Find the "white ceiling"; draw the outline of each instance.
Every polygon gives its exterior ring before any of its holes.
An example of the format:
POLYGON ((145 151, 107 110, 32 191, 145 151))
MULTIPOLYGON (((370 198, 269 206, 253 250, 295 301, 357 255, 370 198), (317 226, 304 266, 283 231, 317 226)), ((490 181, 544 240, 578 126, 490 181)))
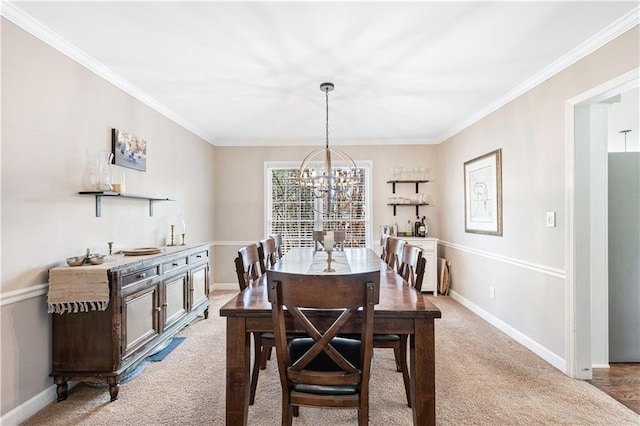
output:
POLYGON ((638 1, 504 2, 162 2, 15 2, 3 4, 3 14, 215 145, 322 145, 325 138, 325 97, 319 86, 321 82, 332 81, 336 87, 329 95, 329 136, 331 145, 438 143, 507 102, 638 22, 638 1))

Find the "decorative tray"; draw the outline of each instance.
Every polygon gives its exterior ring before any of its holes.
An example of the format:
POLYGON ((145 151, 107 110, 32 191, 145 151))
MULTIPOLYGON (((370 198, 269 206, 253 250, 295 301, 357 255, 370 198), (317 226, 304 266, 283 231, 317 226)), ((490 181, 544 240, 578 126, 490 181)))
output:
POLYGON ((140 248, 136 248, 128 250, 123 250, 124 255, 127 256, 133 256, 148 255, 157 254, 162 252, 162 249, 155 247, 142 247, 140 248))

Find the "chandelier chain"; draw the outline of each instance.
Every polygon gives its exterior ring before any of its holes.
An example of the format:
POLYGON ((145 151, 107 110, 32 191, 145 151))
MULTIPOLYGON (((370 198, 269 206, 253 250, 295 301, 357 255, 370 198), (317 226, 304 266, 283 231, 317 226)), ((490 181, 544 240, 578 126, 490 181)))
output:
POLYGON ((327 88, 325 89, 326 105, 326 148, 329 148, 329 116, 328 97, 329 89, 327 88))

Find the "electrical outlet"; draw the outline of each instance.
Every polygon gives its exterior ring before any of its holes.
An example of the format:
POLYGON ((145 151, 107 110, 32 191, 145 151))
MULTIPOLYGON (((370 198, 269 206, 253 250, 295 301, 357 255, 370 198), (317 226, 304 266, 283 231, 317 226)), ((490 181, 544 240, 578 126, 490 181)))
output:
POLYGON ((546 226, 549 227, 554 227, 556 226, 555 219, 556 213, 554 212, 546 212, 546 226))
POLYGON ((495 287, 491 286, 489 288, 489 295, 490 299, 495 299, 495 287))

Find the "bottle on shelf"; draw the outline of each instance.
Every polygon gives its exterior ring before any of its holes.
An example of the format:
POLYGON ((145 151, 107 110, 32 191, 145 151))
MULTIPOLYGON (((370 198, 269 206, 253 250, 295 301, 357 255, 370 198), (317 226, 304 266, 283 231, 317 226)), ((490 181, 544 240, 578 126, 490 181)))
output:
POLYGON ((420 237, 425 237, 426 235, 426 227, 424 222, 425 218, 423 217, 421 222, 420 223, 418 235, 420 237))
POLYGON ((411 223, 411 220, 409 219, 405 227, 405 236, 407 236, 409 237, 413 235, 413 227, 411 223))
POLYGON ((414 230, 413 235, 416 237, 420 236, 419 235, 419 229, 421 224, 419 216, 417 216, 416 221, 414 224, 414 230))
POLYGON ((428 217, 427 219, 426 216, 424 217, 423 218, 425 229, 425 233, 424 237, 428 237, 428 217))
POLYGON ((392 229, 392 235, 395 237, 399 236, 398 235, 398 227, 397 222, 394 222, 392 229))

